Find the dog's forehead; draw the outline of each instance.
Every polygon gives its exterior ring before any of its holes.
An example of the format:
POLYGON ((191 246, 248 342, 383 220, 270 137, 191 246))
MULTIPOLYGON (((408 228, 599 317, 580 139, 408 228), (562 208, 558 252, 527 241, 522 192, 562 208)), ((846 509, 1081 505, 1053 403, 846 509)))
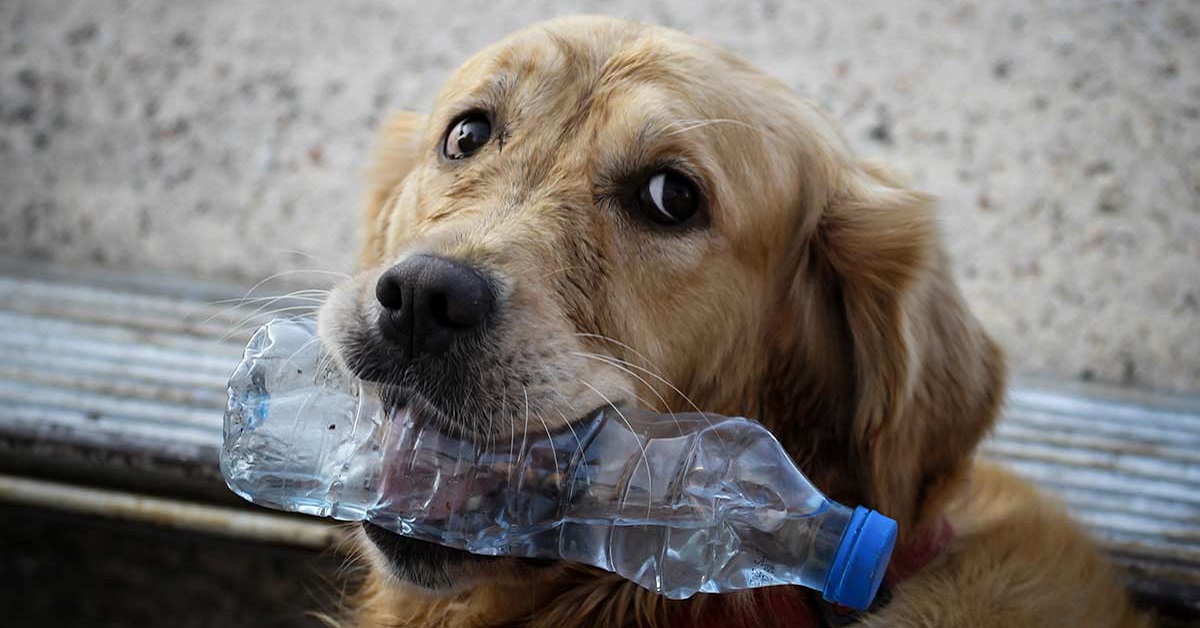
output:
MULTIPOLYGON (((675 104, 677 114, 698 113, 687 110, 700 99, 657 97, 668 90, 676 94, 697 94, 704 89, 701 68, 714 69, 726 61, 719 50, 679 33, 647 25, 603 19, 575 19, 554 21, 521 31, 483 50, 465 63, 448 81, 439 98, 439 108, 459 109, 477 104, 482 108, 510 106, 526 115, 538 115, 544 119, 607 111, 603 104, 618 99, 626 106, 652 102, 675 104)), ((715 105, 720 99, 711 94, 702 101, 715 105)))

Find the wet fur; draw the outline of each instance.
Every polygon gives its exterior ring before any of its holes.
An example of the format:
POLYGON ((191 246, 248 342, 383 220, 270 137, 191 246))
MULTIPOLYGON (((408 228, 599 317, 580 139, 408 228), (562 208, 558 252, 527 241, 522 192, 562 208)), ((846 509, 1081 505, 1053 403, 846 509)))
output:
MULTIPOLYGON (((513 333, 534 348, 505 357, 501 373, 539 383, 577 375, 602 391, 662 409, 690 410, 686 397, 704 410, 758 418, 771 428, 814 481, 840 502, 868 504, 899 520, 905 539, 946 516, 959 534, 952 551, 895 590, 892 602, 864 626, 1143 626, 1104 561, 1060 508, 1002 470, 974 462, 974 449, 996 419, 1005 385, 1004 356, 966 308, 948 271, 931 199, 851 154, 830 122, 779 84, 724 51, 670 30, 598 18, 573 18, 536 25, 480 53, 454 75, 430 115, 399 113, 383 127, 366 204, 360 278, 335 294, 322 316, 322 336, 336 349, 359 308, 369 308, 366 288, 381 269, 413 251, 433 251, 482 264, 504 280, 513 333), (643 114, 679 120, 678 134, 658 133, 650 151, 687 154, 711 201, 709 234, 656 234, 632 226, 595 201, 593 188, 623 162, 645 157, 631 148, 643 114), (498 104, 509 123, 488 159, 448 174, 434 151, 455 111, 492 91, 525 96, 498 104), (571 358, 580 351, 625 359, 670 381, 681 393, 650 377, 642 382, 600 361, 571 358), (606 335, 622 344, 573 335, 577 331, 606 335), (492 76, 508 74, 511 84, 488 84, 492 76), (571 133, 593 134, 573 142, 571 133)), ((432 595, 394 579, 375 549, 363 541, 374 567, 355 605, 354 624, 366 628, 389 626, 668 626, 674 618, 703 615, 713 604, 734 609, 743 626, 787 625, 786 619, 763 614, 758 591, 669 602, 613 575, 566 564, 534 569, 506 560, 463 568, 458 589, 432 595)), ((598 401, 585 387, 568 386, 556 400, 534 384, 531 406, 551 422, 598 401)), ((513 424, 522 407, 510 403, 472 409, 492 415, 513 424)))

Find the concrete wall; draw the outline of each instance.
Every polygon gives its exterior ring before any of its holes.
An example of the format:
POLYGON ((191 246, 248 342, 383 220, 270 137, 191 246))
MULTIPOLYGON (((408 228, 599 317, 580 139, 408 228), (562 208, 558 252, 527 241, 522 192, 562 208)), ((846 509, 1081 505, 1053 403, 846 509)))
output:
POLYGON ((1188 0, 1008 2, 867 1, 789 2, 774 0, 703 6, 691 1, 607 0, 572 6, 525 2, 127 1, 3 0, 0 11, 0 255, 246 279, 296 267, 344 268, 350 261, 361 168, 373 125, 391 108, 425 108, 448 71, 481 46, 531 21, 557 14, 595 12, 638 18, 681 28, 736 50, 828 109, 860 152, 893 161, 944 202, 943 220, 951 253, 970 303, 1007 347, 1017 371, 1181 390, 1200 389, 1200 3, 1188 0))

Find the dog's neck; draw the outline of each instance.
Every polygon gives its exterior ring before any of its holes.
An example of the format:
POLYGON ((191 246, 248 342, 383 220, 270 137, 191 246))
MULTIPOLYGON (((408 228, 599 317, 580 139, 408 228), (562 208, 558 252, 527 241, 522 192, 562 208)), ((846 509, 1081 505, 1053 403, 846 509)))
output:
MULTIPOLYGON (((388 586, 380 579, 367 583, 365 613, 354 619, 356 628, 557 628, 563 626, 586 628, 641 626, 681 628, 762 628, 779 625, 813 628, 854 625, 863 614, 821 601, 819 593, 800 587, 771 587, 718 595, 699 595, 687 600, 668 600, 618 576, 587 567, 564 565, 541 578, 525 581, 497 580, 452 597, 436 598, 388 586)), ((953 529, 941 518, 938 525, 896 549, 879 594, 868 613, 884 607, 890 599, 890 589, 914 575, 939 558, 954 539, 953 529)))

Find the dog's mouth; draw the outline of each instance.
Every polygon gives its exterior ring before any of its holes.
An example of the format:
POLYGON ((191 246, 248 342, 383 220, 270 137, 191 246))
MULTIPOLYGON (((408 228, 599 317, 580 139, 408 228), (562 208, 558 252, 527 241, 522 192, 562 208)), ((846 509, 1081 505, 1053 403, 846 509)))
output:
MULTIPOLYGON (((596 367, 570 358, 568 340, 540 341, 513 330, 520 317, 510 313, 503 328, 499 323, 486 330, 463 332, 446 347, 405 350, 371 323, 372 317, 346 312, 334 308, 322 312, 322 321, 343 321, 323 326, 323 340, 335 348, 341 366, 367 385, 364 391, 378 399, 383 413, 394 421, 414 422, 419 428, 393 431, 396 439, 407 433, 445 445, 444 451, 483 452, 483 457, 464 465, 474 472, 463 474, 455 463, 455 481, 434 483, 429 490, 412 490, 414 466, 387 467, 382 492, 396 512, 416 512, 423 527, 403 536, 390 530, 400 528, 364 523, 359 537, 378 568, 390 577, 434 593, 453 593, 482 580, 558 565, 560 561, 536 558, 474 554, 463 548, 479 540, 466 541, 462 530, 483 529, 474 524, 492 519, 513 481, 498 465, 517 460, 512 454, 528 434, 530 447, 539 446, 536 454, 527 457, 553 469, 556 457, 573 455, 577 447, 557 447, 559 437, 564 439, 592 416, 597 406, 629 396, 615 375, 597 376, 596 367), (586 390, 570 384, 573 377, 587 382, 586 390), (497 457, 494 449, 508 447, 497 457)), ((520 499, 537 502, 538 509, 510 509, 531 516, 554 516, 554 511, 541 509, 543 504, 557 505, 557 492, 522 492, 520 499)), ((414 440, 388 455, 419 450, 414 440)), ((437 474, 430 457, 425 457, 422 473, 437 474)))
POLYGON ((425 395, 411 387, 393 384, 377 384, 374 392, 378 397, 384 412, 387 416, 395 418, 410 415, 421 423, 431 425, 441 431, 468 438, 483 436, 464 422, 455 421, 451 413, 444 410, 425 395))
POLYGON ((531 568, 539 568, 551 565, 552 561, 542 559, 481 556, 465 551, 399 535, 368 522, 363 522, 361 526, 366 539, 376 548, 393 577, 430 592, 451 592, 469 584, 473 579, 485 576, 490 572, 506 565, 521 565, 531 568))
MULTIPOLYGON (((365 521, 362 525, 365 537, 376 548, 394 577, 431 592, 454 591, 476 579, 506 567, 544 568, 556 564, 553 560, 539 558, 486 556, 416 538, 407 537, 365 521)), ((438 490, 438 499, 429 501, 422 512, 422 518, 436 526, 439 521, 448 522, 472 510, 486 517, 491 503, 499 503, 510 488, 512 478, 502 473, 467 474, 458 481, 444 483, 452 490, 438 490)), ((455 438, 473 442, 476 447, 500 447, 496 434, 487 434, 476 428, 453 421, 451 416, 418 392, 395 386, 380 386, 377 393, 385 410, 392 420, 424 423, 455 438)), ((538 434, 540 439, 561 435, 575 434, 579 425, 595 415, 597 409, 587 413, 556 430, 538 434)), ((555 449, 573 452, 576 446, 557 447, 562 444, 552 440, 555 449)), ((400 486, 390 493, 385 482, 384 493, 394 496, 406 490, 400 486)), ((557 503, 552 496, 546 503, 557 503)), ((521 447, 519 434, 515 442, 521 447)), ((518 458, 511 452, 511 461, 518 458)))

